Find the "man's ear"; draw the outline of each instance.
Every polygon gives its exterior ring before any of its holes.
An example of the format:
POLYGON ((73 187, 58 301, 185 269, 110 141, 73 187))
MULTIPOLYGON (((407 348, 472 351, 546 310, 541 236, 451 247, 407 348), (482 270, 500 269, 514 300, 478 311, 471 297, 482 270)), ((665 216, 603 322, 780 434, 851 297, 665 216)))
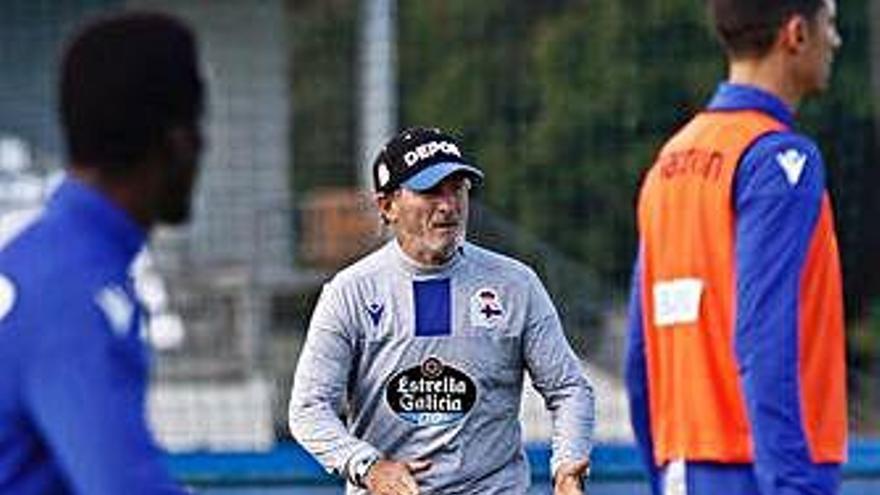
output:
POLYGON ((796 14, 791 16, 784 22, 779 31, 779 37, 778 42, 785 51, 792 54, 800 53, 804 48, 812 34, 810 30, 810 23, 803 15, 796 14))
POLYGON ((388 224, 392 223, 394 216, 394 203, 393 199, 394 193, 381 192, 374 195, 375 202, 380 216, 382 219, 383 223, 388 224))

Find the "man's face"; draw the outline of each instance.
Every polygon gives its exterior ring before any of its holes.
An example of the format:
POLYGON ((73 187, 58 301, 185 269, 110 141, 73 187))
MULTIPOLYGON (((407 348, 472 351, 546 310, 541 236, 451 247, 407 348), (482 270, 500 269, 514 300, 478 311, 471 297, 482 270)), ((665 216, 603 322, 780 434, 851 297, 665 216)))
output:
POLYGON ((463 242, 466 234, 469 200, 470 179, 461 174, 453 174, 442 181, 433 188, 422 192, 417 192, 402 188, 379 200, 379 205, 385 217, 390 224, 401 247, 405 253, 416 261, 425 265, 439 265, 450 259, 459 245, 463 242))
POLYGON ((821 91, 827 88, 830 79, 831 69, 836 51, 841 45, 841 39, 836 27, 837 9, 836 0, 825 0, 825 4, 818 12, 812 22, 808 24, 808 37, 803 59, 802 72, 806 93, 821 91))
POLYGON ((198 162, 203 146, 203 139, 198 123, 191 126, 177 128, 172 134, 169 157, 162 175, 157 207, 157 223, 176 225, 186 222, 190 218, 193 189, 198 173, 198 162))

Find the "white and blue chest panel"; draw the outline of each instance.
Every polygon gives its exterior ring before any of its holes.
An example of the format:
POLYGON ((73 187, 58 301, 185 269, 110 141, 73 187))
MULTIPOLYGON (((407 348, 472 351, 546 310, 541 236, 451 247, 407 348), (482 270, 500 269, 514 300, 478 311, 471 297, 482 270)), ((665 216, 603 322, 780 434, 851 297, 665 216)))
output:
POLYGON ((512 294, 508 285, 481 280, 466 280, 446 277, 396 281, 366 297, 360 320, 364 328, 363 364, 372 369, 369 375, 377 381, 388 409, 397 417, 414 425, 441 425, 459 422, 483 401, 519 385, 522 371, 521 330, 524 317, 511 312, 523 298, 512 294))

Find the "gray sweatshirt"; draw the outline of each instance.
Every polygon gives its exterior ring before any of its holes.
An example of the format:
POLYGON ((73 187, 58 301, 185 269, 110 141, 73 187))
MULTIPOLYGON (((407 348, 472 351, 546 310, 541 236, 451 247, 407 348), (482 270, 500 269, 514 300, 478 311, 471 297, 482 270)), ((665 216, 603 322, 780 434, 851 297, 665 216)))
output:
MULTIPOLYGON (((289 415, 291 433, 327 470, 352 479, 350 469, 359 460, 374 453, 395 460, 430 459, 431 469, 415 475, 421 494, 526 494, 530 474, 523 448, 519 417, 524 371, 528 371, 535 388, 542 395, 553 420, 551 472, 562 462, 585 459, 591 450, 594 421, 594 393, 564 335, 557 312, 538 277, 527 265, 466 242, 445 266, 426 268, 409 259, 394 240, 336 275, 324 288, 312 318, 294 379, 289 415)), ((349 481, 347 494, 366 494, 349 481)))

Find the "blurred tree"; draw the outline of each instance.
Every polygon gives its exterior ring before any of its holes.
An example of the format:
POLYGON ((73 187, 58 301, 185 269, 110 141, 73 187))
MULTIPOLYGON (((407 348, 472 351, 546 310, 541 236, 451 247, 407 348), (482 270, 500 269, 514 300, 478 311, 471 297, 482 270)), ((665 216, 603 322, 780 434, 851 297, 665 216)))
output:
MULTIPOLYGON (((292 190, 299 193, 310 191, 317 187, 353 185, 357 177, 357 168, 354 162, 356 118, 355 112, 356 80, 354 57, 356 52, 356 25, 359 1, 355 0, 288 0, 287 5, 292 60, 290 77, 293 99, 291 134, 292 152, 292 190)), ((302 200, 302 195, 295 195, 294 201, 302 200)))
POLYGON ((406 124, 433 123, 460 130, 490 176, 484 194, 485 202, 514 221, 597 271, 605 283, 625 287, 634 253, 633 199, 641 171, 649 165, 655 148, 669 132, 693 113, 709 95, 722 68, 720 55, 712 48, 701 11, 687 0, 595 2, 568 0, 523 3, 489 0, 482 2, 453 1, 430 3, 412 1, 400 3, 401 121, 406 124))

